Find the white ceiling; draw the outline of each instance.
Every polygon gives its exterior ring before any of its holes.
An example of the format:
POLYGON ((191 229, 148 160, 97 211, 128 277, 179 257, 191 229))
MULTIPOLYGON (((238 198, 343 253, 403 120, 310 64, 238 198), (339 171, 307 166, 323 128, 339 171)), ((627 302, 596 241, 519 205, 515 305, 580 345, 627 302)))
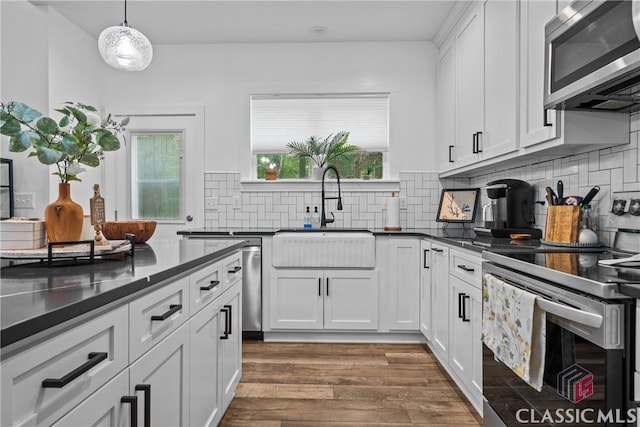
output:
MULTIPOLYGON (((384 41, 433 40, 437 31, 457 0, 414 0, 410 1, 398 0, 287 0, 281 1, 259 0, 127 0, 127 20, 130 25, 144 33, 154 44, 184 44, 254 42, 384 41), (327 27, 326 33, 318 34, 310 29, 316 26, 327 27)), ((101 31, 107 27, 120 24, 124 19, 124 0, 29 0, 35 4, 50 5, 97 39, 101 31)))

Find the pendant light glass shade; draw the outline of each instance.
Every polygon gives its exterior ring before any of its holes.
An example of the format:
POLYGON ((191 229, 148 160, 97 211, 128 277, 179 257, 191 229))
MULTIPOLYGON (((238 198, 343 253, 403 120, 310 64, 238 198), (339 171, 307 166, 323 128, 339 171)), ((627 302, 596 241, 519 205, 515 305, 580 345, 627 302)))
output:
POLYGON ((141 71, 148 67, 152 59, 153 53, 152 45, 146 36, 137 30, 129 26, 126 19, 126 0, 125 1, 125 20, 121 25, 109 27, 102 31, 98 39, 98 43, 99 51, 103 59, 111 66, 117 69, 128 71, 141 71))

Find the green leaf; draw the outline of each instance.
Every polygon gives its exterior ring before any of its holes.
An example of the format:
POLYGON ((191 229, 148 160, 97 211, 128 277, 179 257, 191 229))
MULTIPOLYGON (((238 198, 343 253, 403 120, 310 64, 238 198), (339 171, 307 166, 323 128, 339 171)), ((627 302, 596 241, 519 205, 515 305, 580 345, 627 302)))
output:
POLYGON ((88 155, 84 155, 79 161, 80 163, 91 167, 95 167, 99 166, 100 162, 100 161, 99 157, 95 154, 86 154, 88 155))
POLYGON ((64 158, 64 154, 56 150, 49 148, 45 146, 37 146, 37 156, 40 162, 47 165, 52 165, 56 163, 64 158))
POLYGON ((10 116, 2 118, 6 120, 0 128, 0 133, 4 135, 11 136, 19 136, 22 131, 20 123, 14 118, 10 116))
POLYGON ((90 105, 86 105, 84 108, 88 111, 95 112, 97 112, 97 109, 94 107, 90 105))
POLYGON ((59 122, 58 124, 60 128, 62 128, 66 126, 70 123, 70 121, 69 117, 65 115, 59 122))
POLYGON ((122 127, 127 126, 129 124, 130 120, 130 118, 129 117, 125 117, 125 118, 121 120, 120 125, 122 127))
POLYGON ((71 113, 65 108, 61 108, 63 109, 55 109, 55 111, 59 112, 65 115, 66 116, 70 115, 71 113))
POLYGON ((68 175, 67 174, 66 179, 67 182, 72 181, 76 181, 81 182, 81 179, 78 178, 74 175, 68 175))
POLYGON ((23 103, 19 102, 14 102, 13 115, 19 120, 26 122, 30 122, 42 116, 42 113, 34 109, 23 103))
POLYGON ((86 123, 87 119, 86 115, 81 111, 76 108, 70 106, 65 108, 71 112, 71 113, 78 121, 79 122, 83 124, 86 123))
POLYGON ((120 142, 118 138, 109 132, 98 132, 97 142, 99 146, 100 145, 104 151, 114 151, 120 149, 120 142))
POLYGON ((29 147, 30 149, 31 145, 27 140, 26 145, 24 139, 19 136, 15 136, 10 138, 10 142, 9 149, 10 152, 21 152, 26 151, 29 147))
POLYGON ((62 149, 69 155, 77 156, 82 154, 82 148, 80 147, 78 139, 72 135, 65 135, 60 142, 62 149))
POLYGON ((58 126, 56 122, 52 119, 48 117, 43 117, 36 123, 37 129, 46 134, 51 135, 55 135, 58 130, 58 126))

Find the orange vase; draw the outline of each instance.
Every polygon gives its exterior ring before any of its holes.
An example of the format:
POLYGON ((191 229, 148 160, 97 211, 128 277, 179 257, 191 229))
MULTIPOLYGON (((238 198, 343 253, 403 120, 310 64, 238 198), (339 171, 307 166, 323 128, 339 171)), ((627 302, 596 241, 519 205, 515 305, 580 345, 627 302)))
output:
POLYGON ((45 225, 49 241, 54 242, 67 242, 78 241, 82 232, 83 222, 83 211, 82 206, 74 202, 70 196, 70 184, 66 183, 59 183, 59 190, 58 199, 45 207, 45 225))

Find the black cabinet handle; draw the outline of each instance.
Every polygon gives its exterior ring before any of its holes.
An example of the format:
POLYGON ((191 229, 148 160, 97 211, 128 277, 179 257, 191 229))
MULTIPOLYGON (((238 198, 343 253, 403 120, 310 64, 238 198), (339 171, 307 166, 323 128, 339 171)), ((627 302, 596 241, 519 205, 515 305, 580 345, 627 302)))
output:
POLYGON ((88 355, 89 360, 77 368, 62 377, 63 378, 47 379, 43 380, 42 385, 43 388, 61 388, 88 371, 104 360, 108 358, 108 353, 104 352, 93 352, 88 355))
POLYGON ((477 131, 476 142, 476 153, 481 153, 482 151, 482 149, 480 147, 480 145, 481 137, 483 133, 480 130, 478 133, 477 131))
POLYGON ((214 288, 220 284, 220 281, 214 280, 210 281, 210 286, 204 286, 200 287, 200 290, 204 291, 208 291, 214 288))
POLYGON ((473 272, 476 271, 472 268, 470 268, 465 265, 457 265, 458 268, 468 272, 473 272))
POLYGON ((318 296, 321 296, 321 282, 322 280, 319 276, 318 281, 318 296))
POLYGON ((439 249, 439 248, 432 247, 431 250, 438 253, 442 253, 443 251, 443 249, 439 249))
POLYGON ((464 294, 462 294, 462 321, 465 322, 470 322, 470 320, 471 319, 467 318, 466 307, 466 300, 471 298, 469 297, 471 296, 464 294))
POLYGON ((450 163, 454 163, 454 161, 452 157, 452 151, 454 147, 454 145, 449 145, 449 161, 450 163))
POLYGON ((139 384, 135 386, 135 391, 144 391, 144 427, 151 427, 151 384, 139 384))
POLYGON ((543 126, 545 127, 549 127, 553 125, 553 124, 548 121, 548 109, 543 109, 543 115, 544 113, 543 122, 543 126))
POLYGON ((224 308, 228 309, 228 334, 231 335, 232 333, 232 319, 233 321, 232 312, 232 306, 230 305, 224 305, 224 308))
POLYGON ((182 305, 180 304, 171 304, 169 310, 161 315, 155 315, 151 316, 151 321, 163 321, 182 309, 182 305))
POLYGON ((228 274, 229 273, 231 274, 236 273, 242 269, 242 267, 241 266, 237 266, 232 270, 228 270, 228 274))
POLYGON ((472 139, 472 153, 475 154, 478 152, 477 149, 477 133, 474 133, 472 139))
POLYGON ((427 269, 430 267, 427 264, 427 252, 429 252, 429 249, 424 249, 423 252, 423 267, 427 269))
POLYGON ((137 427, 137 396, 123 396, 121 399, 121 403, 126 404, 130 404, 131 406, 130 421, 130 427, 137 427))
POLYGON ((326 281, 326 296, 329 296, 329 279, 327 276, 326 281))
POLYGON ((224 313, 225 317, 225 328, 223 333, 224 334, 220 336, 220 339, 224 339, 225 340, 229 338, 229 313, 228 306, 225 305, 224 308, 220 309, 220 313, 224 313))
POLYGON ((463 299, 465 294, 463 293, 459 293, 458 296, 458 318, 464 319, 463 304, 463 299))

